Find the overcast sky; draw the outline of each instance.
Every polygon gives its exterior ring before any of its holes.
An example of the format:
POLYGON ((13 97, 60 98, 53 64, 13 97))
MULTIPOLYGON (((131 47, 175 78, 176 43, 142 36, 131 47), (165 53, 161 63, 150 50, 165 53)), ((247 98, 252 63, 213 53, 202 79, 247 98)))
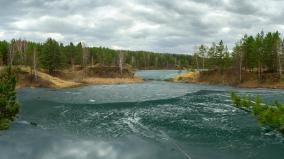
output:
POLYGON ((185 53, 192 52, 194 46, 202 43, 207 44, 223 39, 230 49, 245 33, 250 34, 254 34, 262 30, 267 31, 277 31, 284 32, 284 0, 0 0, 0 39, 9 40, 13 38, 22 38, 42 42, 47 38, 51 37, 64 43, 84 41, 89 45, 96 46, 104 46, 119 49, 144 50, 160 52, 181 53, 185 53))

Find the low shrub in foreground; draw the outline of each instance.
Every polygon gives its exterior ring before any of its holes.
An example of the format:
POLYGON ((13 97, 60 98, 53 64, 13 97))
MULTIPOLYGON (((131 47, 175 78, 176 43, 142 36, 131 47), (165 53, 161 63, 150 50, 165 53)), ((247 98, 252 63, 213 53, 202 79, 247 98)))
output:
POLYGON ((231 98, 232 100, 234 105, 239 108, 247 110, 252 112, 252 113, 256 118, 259 123, 263 125, 269 126, 274 129, 276 129, 282 133, 284 134, 284 105, 276 101, 272 104, 266 104, 262 103, 260 97, 256 96, 254 100, 246 96, 240 96, 235 93, 236 92, 231 92, 231 98))

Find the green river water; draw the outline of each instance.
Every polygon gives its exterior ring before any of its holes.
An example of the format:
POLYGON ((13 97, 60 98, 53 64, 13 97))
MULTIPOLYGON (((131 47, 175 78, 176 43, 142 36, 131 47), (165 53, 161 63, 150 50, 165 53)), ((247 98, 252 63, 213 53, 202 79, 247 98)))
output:
POLYGON ((284 137, 276 131, 268 131, 257 123, 252 115, 233 107, 229 95, 229 91, 234 90, 242 94, 259 95, 267 102, 277 99, 284 102, 284 90, 258 89, 239 89, 223 86, 214 86, 165 82, 160 80, 175 76, 179 71, 138 71, 137 75, 147 79, 145 83, 137 84, 109 85, 89 86, 77 88, 57 90, 49 89, 33 89, 29 88, 18 90, 18 100, 21 106, 21 111, 17 120, 12 123, 9 130, 0 132, 0 159, 284 159, 284 137), (37 123, 37 126, 29 124, 31 122, 37 123))

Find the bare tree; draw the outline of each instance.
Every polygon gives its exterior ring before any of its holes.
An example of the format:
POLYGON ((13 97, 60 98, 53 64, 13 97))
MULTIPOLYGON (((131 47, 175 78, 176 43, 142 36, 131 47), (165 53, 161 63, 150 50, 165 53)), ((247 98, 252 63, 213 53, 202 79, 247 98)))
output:
POLYGON ((119 63, 120 73, 122 77, 123 66, 124 60, 124 55, 122 51, 120 49, 119 54, 119 63))
POLYGON ((241 84, 242 78, 242 68, 243 54, 242 49, 241 47, 239 58, 239 78, 241 84))
POLYGON ((15 39, 12 39, 10 44, 9 47, 9 62, 11 66, 13 66, 13 62, 15 55, 15 51, 16 53, 15 48, 15 39))
POLYGON ((134 65, 135 61, 135 57, 133 56, 131 57, 131 61, 132 67, 134 65))
POLYGON ((11 66, 14 64, 14 60, 16 55, 18 54, 20 57, 20 64, 24 64, 26 59, 27 43, 27 41, 19 39, 19 40, 12 39, 9 47, 9 62, 11 66))
POLYGON ((281 79, 282 71, 282 64, 281 60, 283 52, 281 51, 283 51, 282 48, 284 46, 280 46, 283 45, 280 38, 279 40, 278 38, 277 43, 277 51, 278 65, 279 76, 281 79))
POLYGON ((198 59, 199 57, 197 53, 194 54, 194 55, 196 63, 196 69, 200 70, 199 69, 199 60, 198 59))
POLYGON ((26 58, 27 42, 27 41, 19 39, 20 40, 16 40, 15 42, 16 48, 16 50, 20 57, 20 64, 22 64, 22 66, 25 62, 26 58))
POLYGON ((202 59, 202 69, 206 68, 205 67, 205 59, 207 55, 207 47, 203 45, 201 45, 198 50, 198 54, 202 59))
POLYGON ((196 65, 196 69, 199 69, 199 57, 198 53, 199 55, 198 51, 198 47, 196 45, 194 48, 195 51, 194 56, 196 65))
POLYGON ((144 61, 144 68, 146 71, 147 68, 147 64, 146 55, 147 54, 143 53, 144 61))
POLYGON ((90 56, 90 51, 86 44, 83 42, 82 43, 82 65, 84 72, 84 76, 86 76, 87 72, 86 73, 87 70, 88 60, 90 56))
POLYGON ((155 57, 155 66, 157 69, 158 65, 158 57, 155 57))
POLYGON ((90 51, 86 44, 83 42, 82 43, 82 66, 85 68, 88 64, 88 60, 90 56, 90 51))
POLYGON ((91 62, 91 67, 95 66, 94 65, 94 58, 92 54, 91 57, 92 55, 91 62))
POLYGON ((33 49, 33 72, 35 81, 39 80, 38 79, 37 74, 37 62, 36 64, 37 56, 37 51, 35 47, 33 49))

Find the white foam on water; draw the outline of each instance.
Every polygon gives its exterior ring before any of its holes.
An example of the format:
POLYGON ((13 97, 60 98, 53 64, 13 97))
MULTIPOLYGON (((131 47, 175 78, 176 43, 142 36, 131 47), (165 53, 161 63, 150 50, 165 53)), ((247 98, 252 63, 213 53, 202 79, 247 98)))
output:
POLYGON ((89 99, 89 102, 94 102, 97 101, 93 99, 89 99))
POLYGON ((214 108, 213 111, 215 113, 225 113, 229 111, 224 109, 218 108, 214 108))
POLYGON ((123 123, 127 124, 129 128, 130 128, 132 132, 138 133, 139 132, 135 127, 131 121, 131 120, 130 116, 129 118, 125 118, 123 119, 123 123))
POLYGON ((23 121, 16 121, 15 123, 23 124, 28 125, 30 125, 30 122, 22 120, 23 121))
POLYGON ((66 113, 70 110, 65 110, 60 114, 65 117, 65 113, 66 113))
POLYGON ((212 119, 204 117, 203 116, 202 120, 207 121, 213 120, 212 119))
POLYGON ((66 91, 68 92, 63 92, 67 94, 78 95, 82 93, 80 92, 76 92, 66 91))

